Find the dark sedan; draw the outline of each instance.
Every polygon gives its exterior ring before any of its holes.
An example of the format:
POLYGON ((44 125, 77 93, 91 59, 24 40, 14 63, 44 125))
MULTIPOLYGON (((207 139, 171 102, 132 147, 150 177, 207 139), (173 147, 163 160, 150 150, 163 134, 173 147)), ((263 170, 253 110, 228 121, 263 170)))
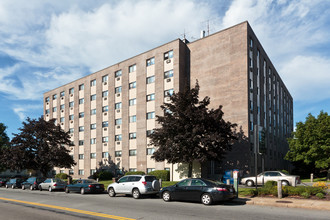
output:
POLYGON ((22 188, 23 190, 28 189, 32 190, 37 189, 38 189, 39 184, 43 182, 45 179, 46 178, 38 177, 31 177, 26 180, 26 181, 22 183, 22 188))
POLYGON ((223 184, 219 182, 214 181, 200 178, 189 178, 182 181, 172 186, 162 188, 160 192, 160 197, 166 202, 173 200, 190 201, 197 201, 201 202, 205 205, 209 205, 215 202, 221 201, 230 200, 235 198, 235 192, 233 187, 229 185, 223 184))
POLYGON ((0 187, 2 186, 6 186, 5 185, 7 181, 7 179, 1 178, 0 179, 0 187))
POLYGON ((77 180, 73 181, 73 183, 66 186, 65 191, 66 193, 73 192, 80 192, 81 194, 90 193, 103 193, 104 191, 104 185, 99 183, 96 181, 92 179, 79 179, 81 180, 77 180))
POLYGON ((14 178, 10 179, 10 180, 6 182, 6 188, 10 188, 10 187, 14 189, 15 188, 20 188, 22 183, 23 183, 23 179, 17 178, 14 178))

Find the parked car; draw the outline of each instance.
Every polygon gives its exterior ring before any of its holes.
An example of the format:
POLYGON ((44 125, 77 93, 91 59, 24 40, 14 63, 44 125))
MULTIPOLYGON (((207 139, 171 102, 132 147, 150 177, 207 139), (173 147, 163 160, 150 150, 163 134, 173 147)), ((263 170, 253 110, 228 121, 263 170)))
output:
MULTIPOLYGON (((300 183, 300 177, 298 176, 285 174, 279 171, 267 171, 263 173, 260 173, 257 177, 257 184, 260 185, 261 185, 263 180, 265 184, 268 181, 276 181, 280 180, 282 181, 282 185, 289 185, 294 186, 300 183)), ((255 176, 251 176, 253 177, 246 177, 241 179, 241 184, 248 185, 246 186, 251 186, 255 185, 255 176)))
POLYGON ((73 181, 73 183, 68 185, 65 187, 65 191, 66 193, 73 192, 80 192, 81 194, 90 193, 100 193, 104 192, 104 185, 99 183, 96 181, 92 179, 81 179, 73 181))
POLYGON ((137 199, 141 197, 141 195, 150 194, 156 194, 158 193, 160 188, 160 184, 156 177, 151 175, 128 175, 121 178, 117 181, 114 183, 108 185, 107 190, 110 197, 115 197, 116 194, 122 194, 131 195, 134 197, 133 198, 137 199))
POLYGON ((227 185, 217 181, 209 180, 201 178, 189 178, 183 180, 172 186, 162 188, 160 191, 160 196, 166 203, 172 200, 189 201, 194 201, 201 202, 205 205, 209 205, 215 202, 230 200, 234 199, 236 197, 234 188, 230 185, 227 185))
POLYGON ((55 190, 65 190, 65 188, 67 185, 67 183, 60 179, 56 178, 47 178, 45 181, 39 184, 38 188, 40 191, 45 190, 47 190, 51 192, 55 190))
POLYGON ((23 179, 19 178, 14 178, 10 179, 10 180, 6 182, 6 188, 10 188, 11 187, 12 189, 17 188, 21 188, 21 184, 25 181, 23 179))
POLYGON ((29 189, 31 190, 38 189, 39 184, 45 180, 45 178, 41 177, 30 177, 25 181, 23 182, 21 188, 23 189, 21 190, 29 189))
POLYGON ((7 181, 7 179, 1 178, 0 179, 0 187, 5 186, 7 181))

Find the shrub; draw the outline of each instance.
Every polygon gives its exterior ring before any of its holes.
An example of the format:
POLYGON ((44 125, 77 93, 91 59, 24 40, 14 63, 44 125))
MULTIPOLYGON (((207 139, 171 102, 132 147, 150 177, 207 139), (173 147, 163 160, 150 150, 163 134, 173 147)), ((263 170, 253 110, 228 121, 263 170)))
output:
POLYGON ((145 175, 145 172, 141 171, 129 171, 131 172, 126 172, 125 175, 145 175))
POLYGON ((322 188, 314 187, 305 187, 305 191, 312 195, 316 195, 318 193, 323 193, 324 192, 322 188))
POLYGON ((307 199, 308 198, 310 197, 310 193, 306 192, 302 192, 304 193, 301 193, 301 196, 307 199))
POLYGON ((316 196, 317 197, 320 199, 323 199, 325 197, 323 193, 317 193, 316 196))
POLYGON ((112 180, 113 176, 113 174, 111 172, 107 171, 100 171, 98 175, 98 177, 100 181, 103 180, 112 180))
POLYGON ((305 193, 305 187, 303 186, 291 187, 293 186, 285 186, 285 188, 287 191, 288 195, 299 195, 303 193, 304 191, 305 193))
POLYGON ((156 176, 157 179, 162 179, 162 181, 169 181, 170 179, 170 171, 166 170, 154 170, 156 171, 152 171, 148 173, 148 174, 156 176))
POLYGON ((67 179, 68 178, 68 174, 64 173, 59 173, 55 175, 55 178, 63 179, 67 179))
POLYGON ((324 189, 322 190, 330 189, 330 184, 327 184, 327 183, 323 181, 320 181, 315 183, 314 182, 313 187, 318 187, 324 189))
POLYGON ((245 188, 239 188, 239 195, 244 196, 254 196, 258 194, 258 193, 255 189, 245 188))
POLYGON ((266 188, 272 188, 273 186, 277 186, 277 182, 275 181, 267 181, 264 186, 266 188))

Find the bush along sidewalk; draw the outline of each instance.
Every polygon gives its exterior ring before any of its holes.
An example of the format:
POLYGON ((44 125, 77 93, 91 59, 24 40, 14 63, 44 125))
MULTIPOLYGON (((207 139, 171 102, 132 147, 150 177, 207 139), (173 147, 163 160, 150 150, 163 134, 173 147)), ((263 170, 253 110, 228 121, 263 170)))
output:
MULTIPOLYGON (((283 194, 284 197, 291 196, 297 196, 303 198, 310 198, 311 196, 315 196, 320 199, 324 199, 326 195, 326 193, 324 189, 324 187, 300 186, 293 187, 291 186, 282 186, 282 190, 283 194)), ((263 187, 259 188, 257 189, 259 190, 248 188, 239 188, 239 196, 277 196, 277 182, 273 181, 268 181, 263 187)))

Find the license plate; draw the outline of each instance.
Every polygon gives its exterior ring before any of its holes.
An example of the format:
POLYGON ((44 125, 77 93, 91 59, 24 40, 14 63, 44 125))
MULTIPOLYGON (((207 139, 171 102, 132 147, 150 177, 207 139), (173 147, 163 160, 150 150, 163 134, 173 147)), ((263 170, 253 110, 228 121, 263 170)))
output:
POLYGON ((230 192, 233 192, 233 189, 230 189, 230 192))
POLYGON ((100 188, 100 186, 96 186, 96 188, 100 188))

